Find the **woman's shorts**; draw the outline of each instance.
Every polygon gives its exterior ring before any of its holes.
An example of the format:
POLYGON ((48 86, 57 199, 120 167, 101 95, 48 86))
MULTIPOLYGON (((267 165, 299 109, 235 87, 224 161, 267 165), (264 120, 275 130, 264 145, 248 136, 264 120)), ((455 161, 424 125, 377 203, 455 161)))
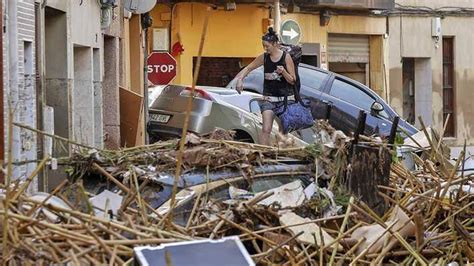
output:
MULTIPOLYGON (((266 100, 259 100, 258 102, 260 109, 261 113, 264 113, 262 112, 270 110, 273 111, 275 114, 275 110, 280 108, 284 105, 284 101, 274 102, 273 102, 266 100)), ((295 102, 290 100, 289 99, 288 104, 295 102)))

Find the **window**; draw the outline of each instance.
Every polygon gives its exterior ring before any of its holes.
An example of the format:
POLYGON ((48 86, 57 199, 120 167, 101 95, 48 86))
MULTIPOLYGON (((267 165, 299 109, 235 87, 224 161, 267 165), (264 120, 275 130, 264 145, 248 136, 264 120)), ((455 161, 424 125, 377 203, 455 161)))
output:
MULTIPOLYGON (((361 108, 369 113, 370 113, 372 104, 376 101, 374 98, 357 87, 350 84, 337 79, 335 79, 331 88, 330 95, 352 104, 361 108)), ((380 112, 379 111, 379 115, 385 118, 389 119, 389 117, 385 110, 380 112)))
POLYGON ((320 90, 324 80, 326 79, 327 74, 313 69, 303 68, 305 67, 300 67, 299 70, 299 76, 301 81, 301 85, 304 86, 318 90, 320 90))
POLYGON ((415 58, 403 58, 402 64, 403 96, 403 116, 408 123, 414 125, 416 120, 415 107, 415 58))
POLYGON ((23 42, 24 46, 24 74, 27 75, 31 75, 35 74, 33 72, 33 47, 32 42, 28 41, 25 41, 23 42))
POLYGON ((270 190, 298 180, 298 178, 290 176, 278 176, 274 177, 266 177, 255 179, 251 184, 249 190, 254 193, 258 193, 264 191, 270 190))
POLYGON ((447 119, 449 115, 449 117, 444 134, 445 137, 455 137, 455 117, 454 94, 455 90, 454 83, 454 74, 453 76, 454 63, 453 44, 454 46, 453 38, 449 38, 443 37, 443 121, 445 124, 447 119))
POLYGON ((358 88, 350 84, 337 79, 335 79, 330 92, 330 95, 350 103, 359 107, 365 110, 370 111, 371 107, 375 100, 369 95, 358 88))

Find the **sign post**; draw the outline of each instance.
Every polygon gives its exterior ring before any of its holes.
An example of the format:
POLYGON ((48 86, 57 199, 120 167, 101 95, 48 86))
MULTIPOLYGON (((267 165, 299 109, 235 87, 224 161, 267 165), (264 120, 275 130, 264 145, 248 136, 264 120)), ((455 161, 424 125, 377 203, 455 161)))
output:
POLYGON ((284 44, 296 45, 300 42, 301 38, 301 29, 299 25, 296 21, 292 20, 287 20, 282 23, 280 33, 281 39, 284 44))

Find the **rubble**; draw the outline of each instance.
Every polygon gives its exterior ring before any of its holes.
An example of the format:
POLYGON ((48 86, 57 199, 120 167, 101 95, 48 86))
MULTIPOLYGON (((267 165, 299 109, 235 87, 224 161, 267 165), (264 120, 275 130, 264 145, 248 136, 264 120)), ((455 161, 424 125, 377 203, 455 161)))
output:
MULTIPOLYGON (((319 121, 315 128, 319 141, 306 147, 270 147, 233 141, 228 139, 226 134, 217 132, 206 138, 189 137, 184 153, 181 178, 175 181, 174 176, 179 141, 170 141, 116 151, 99 151, 83 150, 70 158, 57 160, 59 164, 69 165, 69 178, 50 193, 42 193, 40 197, 27 194, 26 188, 31 180, 2 187, 2 199, 0 207, 0 224, 2 228, 2 260, 27 264, 56 264, 63 263, 86 264, 123 264, 134 259, 134 248, 164 245, 185 241, 196 241, 238 236, 256 264, 310 265, 332 263, 417 263, 422 265, 458 262, 462 264, 474 261, 474 208, 472 188, 474 176, 457 172, 458 165, 451 165, 439 149, 440 143, 428 135, 429 148, 424 147, 422 155, 413 154, 416 167, 412 172, 399 162, 392 162, 388 185, 379 185, 377 194, 384 199, 387 210, 380 216, 361 199, 361 195, 349 194, 345 177, 352 167, 348 159, 352 138, 332 129, 325 121, 319 121), (179 188, 174 206, 170 206, 173 184, 179 188)), ((379 139, 360 136, 365 146, 387 148, 387 144, 379 139)))

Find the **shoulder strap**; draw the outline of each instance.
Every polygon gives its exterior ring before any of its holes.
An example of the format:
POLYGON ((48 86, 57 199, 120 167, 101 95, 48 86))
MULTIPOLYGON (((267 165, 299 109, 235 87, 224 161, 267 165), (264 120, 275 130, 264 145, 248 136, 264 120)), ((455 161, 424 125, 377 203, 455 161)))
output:
POLYGON ((281 60, 280 58, 280 63, 283 63, 286 67, 286 55, 287 55, 286 51, 283 51, 283 54, 281 60))

